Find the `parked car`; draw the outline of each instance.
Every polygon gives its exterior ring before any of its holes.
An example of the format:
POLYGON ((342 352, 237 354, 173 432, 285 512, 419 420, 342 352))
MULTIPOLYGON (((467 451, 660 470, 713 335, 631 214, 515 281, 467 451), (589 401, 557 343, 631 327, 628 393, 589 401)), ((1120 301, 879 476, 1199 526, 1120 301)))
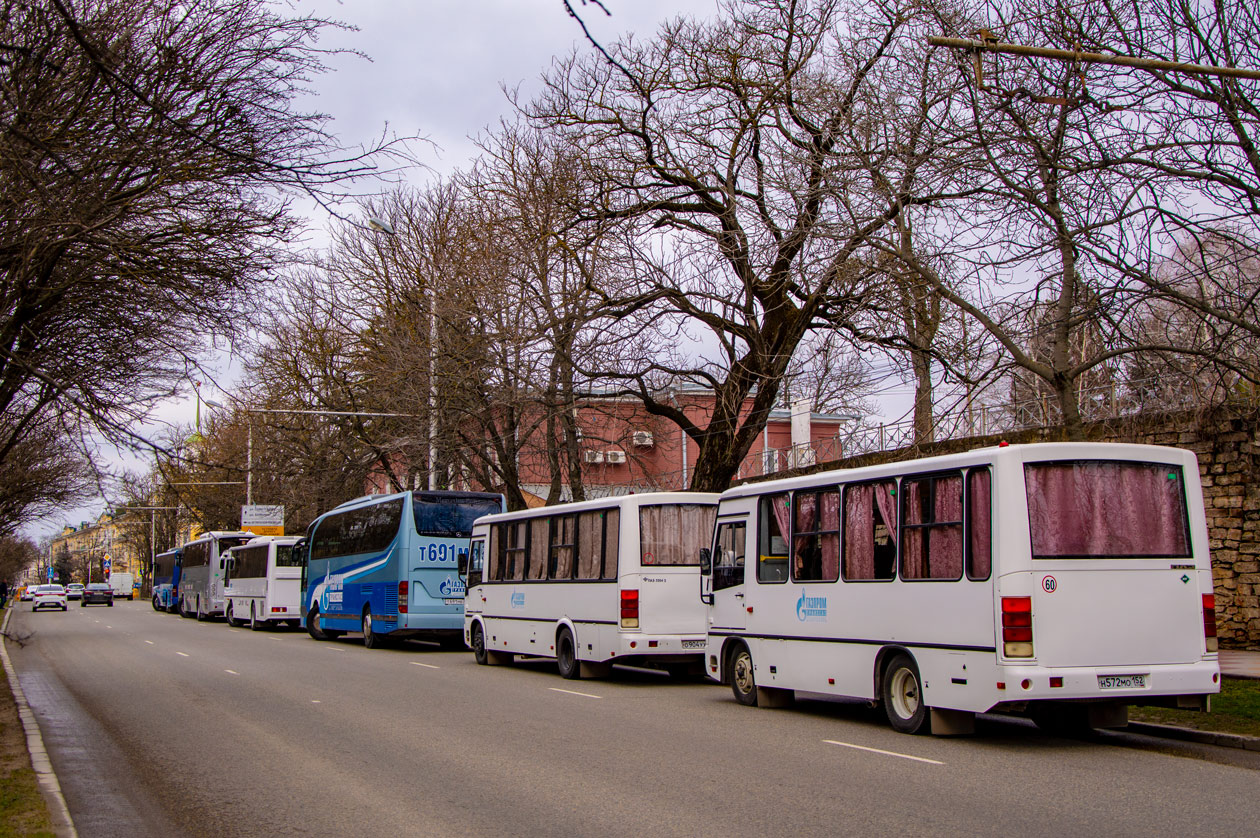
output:
POLYGON ((68 609, 68 604, 64 587, 59 584, 47 584, 36 586, 33 593, 33 604, 32 611, 36 611, 42 608, 59 608, 64 611, 68 609))
POLYGON ((29 585, 21 589, 20 599, 23 601, 29 601, 33 600, 34 594, 34 588, 37 586, 31 586, 29 585))
POLYGON ((68 600, 76 600, 81 598, 85 586, 81 583, 71 583, 66 586, 66 595, 68 600))
POLYGON ((112 607, 113 603, 113 591, 108 583, 99 582, 88 584, 83 592, 81 602, 81 607, 85 607, 90 604, 104 604, 112 607))

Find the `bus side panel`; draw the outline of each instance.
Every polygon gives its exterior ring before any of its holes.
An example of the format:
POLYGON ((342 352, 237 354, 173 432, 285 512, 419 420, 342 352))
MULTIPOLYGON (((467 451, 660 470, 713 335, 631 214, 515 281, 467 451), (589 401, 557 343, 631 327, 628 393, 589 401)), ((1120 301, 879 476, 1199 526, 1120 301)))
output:
POLYGON ((622 588, 639 589, 639 606, 640 632, 649 635, 684 635, 692 639, 701 638, 706 630, 707 607, 700 597, 699 567, 644 567, 637 573, 625 574, 622 578, 622 588))

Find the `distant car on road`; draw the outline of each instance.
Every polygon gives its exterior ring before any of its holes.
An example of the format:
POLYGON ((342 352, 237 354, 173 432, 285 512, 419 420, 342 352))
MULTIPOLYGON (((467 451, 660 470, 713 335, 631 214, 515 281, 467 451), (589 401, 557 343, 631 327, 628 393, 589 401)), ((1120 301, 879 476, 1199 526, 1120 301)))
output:
POLYGON ((65 590, 60 584, 47 584, 36 586, 33 593, 33 604, 32 611, 36 611, 42 608, 59 608, 64 611, 68 609, 68 605, 65 590))
POLYGON ((90 604, 104 604, 112 607, 113 603, 113 592, 109 583, 90 583, 83 592, 81 602, 81 607, 85 607, 90 604))
POLYGON ((81 583, 71 583, 66 586, 66 595, 68 600, 76 600, 81 598, 85 586, 81 583))
POLYGON ((20 597, 21 601, 29 601, 33 600, 34 594, 34 586, 27 586, 23 588, 22 587, 20 597))

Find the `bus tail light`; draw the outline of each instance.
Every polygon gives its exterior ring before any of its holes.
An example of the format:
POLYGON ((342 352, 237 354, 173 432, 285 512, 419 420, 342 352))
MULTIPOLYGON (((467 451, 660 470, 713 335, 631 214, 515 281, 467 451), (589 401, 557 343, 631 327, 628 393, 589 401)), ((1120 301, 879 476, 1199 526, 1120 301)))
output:
POLYGON ((1215 610, 1214 593, 1202 594, 1203 621, 1206 647, 1207 652, 1218 652, 1217 626, 1215 610))
POLYGON ((400 581, 398 584, 398 613, 403 614, 408 613, 408 606, 407 602, 409 587, 409 581, 400 581))
POLYGON ((1031 596, 1001 597, 1003 653, 1005 657, 1033 657, 1033 642, 1031 596))
POLYGON ((620 604, 620 628, 639 628, 639 590, 623 589, 621 593, 620 604))

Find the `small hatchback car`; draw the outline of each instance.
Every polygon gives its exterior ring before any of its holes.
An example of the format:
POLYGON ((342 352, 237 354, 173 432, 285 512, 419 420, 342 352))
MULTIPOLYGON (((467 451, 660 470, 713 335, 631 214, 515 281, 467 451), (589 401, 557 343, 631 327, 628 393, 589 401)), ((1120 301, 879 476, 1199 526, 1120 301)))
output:
POLYGON ((47 584, 36 586, 34 590, 32 612, 44 608, 59 608, 64 611, 68 610, 68 606, 65 589, 59 584, 47 584))
POLYGON ((80 599, 85 586, 81 583, 70 583, 64 587, 66 587, 67 600, 73 600, 80 599))
POLYGON ((112 607, 113 603, 113 592, 108 583, 89 583, 84 590, 80 603, 82 608, 90 604, 103 604, 112 607))

